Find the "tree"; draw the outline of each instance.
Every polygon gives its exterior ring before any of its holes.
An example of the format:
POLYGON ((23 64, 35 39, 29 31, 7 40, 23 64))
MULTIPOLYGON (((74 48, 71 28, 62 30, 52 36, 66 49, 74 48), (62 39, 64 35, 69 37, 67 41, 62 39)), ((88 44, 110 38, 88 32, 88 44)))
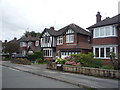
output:
POLYGON ((29 35, 33 37, 36 37, 41 35, 41 33, 37 33, 34 31, 28 32, 30 31, 26 31, 24 34, 24 36, 28 37, 29 35))
POLYGON ((3 52, 8 53, 11 55, 13 54, 11 53, 19 52, 19 44, 14 42, 9 42, 5 45, 5 49, 4 47, 3 52))

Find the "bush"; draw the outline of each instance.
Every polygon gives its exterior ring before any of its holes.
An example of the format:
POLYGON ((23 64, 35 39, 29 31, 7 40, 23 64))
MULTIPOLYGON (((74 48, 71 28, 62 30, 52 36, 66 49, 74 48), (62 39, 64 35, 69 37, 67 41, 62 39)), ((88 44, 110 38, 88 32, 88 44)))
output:
POLYGON ((57 58, 55 62, 58 64, 66 64, 64 63, 68 60, 65 59, 59 58, 57 58))
POLYGON ((35 52, 32 54, 28 55, 28 60, 33 61, 35 61, 37 59, 43 59, 43 55, 42 52, 38 51, 36 52, 35 52))
POLYGON ((74 58, 72 59, 76 61, 76 62, 80 62, 81 64, 81 66, 88 67, 93 67, 98 68, 102 66, 102 61, 98 59, 94 59, 94 55, 91 53, 85 54, 82 53, 78 54, 74 54, 70 55, 74 58))
POLYGON ((42 52, 38 51, 37 51, 35 52, 34 53, 36 60, 37 58, 41 58, 42 60, 43 56, 42 52))
POLYGON ((12 59, 8 58, 6 58, 6 57, 2 59, 5 61, 10 61, 12 59))
POLYGON ((24 58, 15 58, 17 59, 13 59, 11 62, 13 63, 26 65, 30 65, 31 63, 28 59, 24 58))
POLYGON ((104 65, 100 68, 103 69, 110 69, 114 70, 114 67, 111 65, 104 65))
POLYGON ((37 63, 43 63, 45 61, 43 59, 39 58, 38 58, 34 61, 37 63))

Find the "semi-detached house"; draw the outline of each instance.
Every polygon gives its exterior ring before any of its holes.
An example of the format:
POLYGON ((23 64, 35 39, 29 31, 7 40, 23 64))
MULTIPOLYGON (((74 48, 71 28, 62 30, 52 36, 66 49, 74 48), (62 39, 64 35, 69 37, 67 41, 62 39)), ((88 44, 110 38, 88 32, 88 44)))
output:
POLYGON ((91 40, 92 44, 93 52, 95 56, 95 58, 99 58, 103 60, 105 64, 109 64, 110 62, 110 52, 114 52, 116 56, 116 60, 117 59, 120 52, 120 14, 117 15, 111 18, 107 17, 106 19, 102 20, 101 19, 102 15, 101 17, 100 12, 98 12, 96 16, 96 24, 93 25, 87 28, 88 29, 89 29, 92 35, 92 39, 91 40))
POLYGON ((41 40, 41 49, 43 52, 45 61, 46 60, 53 60, 56 56, 59 57, 63 58, 71 54, 83 53, 87 53, 91 51, 91 43, 90 45, 91 41, 90 40, 91 36, 89 32, 82 28, 74 24, 69 24, 71 25, 68 25, 59 30, 55 30, 54 27, 47 28, 46 27, 42 33, 41 38, 40 36, 41 40))

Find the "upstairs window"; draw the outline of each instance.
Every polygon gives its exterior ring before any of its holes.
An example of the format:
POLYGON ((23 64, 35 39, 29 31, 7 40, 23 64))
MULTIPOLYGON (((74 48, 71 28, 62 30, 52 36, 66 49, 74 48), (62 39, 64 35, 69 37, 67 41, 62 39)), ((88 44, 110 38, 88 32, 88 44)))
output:
POLYGON ((45 40, 44 38, 45 42, 45 43, 49 43, 50 39, 50 37, 49 36, 45 36, 45 40))
POLYGON ((58 36, 57 39, 57 45, 62 45, 63 43, 63 37, 62 36, 58 36))
POLYGON ((28 42, 28 47, 31 46, 32 42, 28 42))
POLYGON ((25 42, 20 42, 20 47, 26 47, 27 45, 27 43, 25 42))
POLYGON ((115 26, 103 26, 105 27, 95 28, 93 34, 94 32, 94 37, 93 38, 106 37, 116 36, 117 34, 116 35, 116 30, 115 26))
POLYGON ((75 32, 71 29, 68 29, 66 33, 66 34, 70 34, 75 32))
POLYGON ((39 41, 36 41, 35 44, 35 46, 39 46, 39 41))
POLYGON ((74 34, 70 35, 66 35, 66 43, 73 43, 74 41, 74 34))
POLYGON ((72 29, 68 29, 66 33, 66 43, 73 43, 74 41, 74 31, 72 29))

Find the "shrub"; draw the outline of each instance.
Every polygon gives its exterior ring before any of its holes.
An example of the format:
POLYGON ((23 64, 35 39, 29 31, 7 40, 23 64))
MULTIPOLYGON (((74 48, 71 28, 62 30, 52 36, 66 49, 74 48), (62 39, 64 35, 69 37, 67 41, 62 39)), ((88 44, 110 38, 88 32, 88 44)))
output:
POLYGON ((114 67, 111 65, 104 65, 100 68, 103 69, 110 69, 114 70, 114 67))
POLYGON ((55 62, 58 64, 66 64, 64 63, 68 60, 65 59, 59 58, 57 58, 55 62))
POLYGON ((12 59, 8 58, 6 58, 6 57, 2 59, 5 61, 10 61, 12 59))
POLYGON ((43 59, 39 58, 38 58, 34 61, 37 63, 43 63, 45 61, 43 59))
POLYGON ((79 54, 72 54, 71 56, 75 58, 73 58, 76 62, 80 62, 81 64, 81 66, 88 67, 93 67, 98 68, 102 66, 102 61, 98 59, 94 59, 94 55, 91 53, 85 54, 81 53, 79 54))
POLYGON ((31 63, 28 59, 24 58, 15 58, 17 59, 13 59, 11 62, 13 63, 26 65, 30 65, 31 63))
POLYGON ((42 60, 43 56, 42 52, 38 51, 37 51, 35 52, 34 53, 36 60, 37 58, 41 58, 42 60))
POLYGON ((28 54, 28 60, 33 61, 35 61, 36 58, 34 54, 30 54, 29 56, 28 54))
POLYGON ((42 52, 38 51, 36 52, 35 52, 32 54, 28 55, 28 59, 31 61, 35 61, 37 59, 43 59, 43 55, 42 52))

